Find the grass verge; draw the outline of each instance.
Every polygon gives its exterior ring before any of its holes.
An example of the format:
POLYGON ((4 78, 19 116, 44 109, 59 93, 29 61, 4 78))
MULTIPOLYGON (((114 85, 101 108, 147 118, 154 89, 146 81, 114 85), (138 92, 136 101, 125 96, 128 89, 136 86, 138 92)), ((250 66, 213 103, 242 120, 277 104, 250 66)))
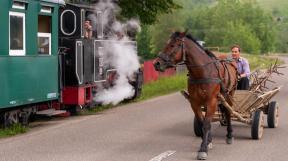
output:
MULTIPOLYGON (((243 54, 244 57, 248 59, 250 66, 250 67, 252 71, 258 69, 267 69, 271 64, 275 63, 276 59, 277 58, 272 57, 256 55, 243 54)), ((284 62, 282 60, 278 60, 278 64, 283 64, 284 62)))
POLYGON ((23 126, 20 124, 15 124, 10 127, 5 129, 0 129, 0 138, 2 138, 12 136, 19 134, 24 133, 28 131, 28 128, 23 126))
POLYGON ((187 73, 183 73, 179 74, 174 75, 176 76, 167 77, 163 77, 159 79, 156 81, 148 83, 143 85, 141 97, 137 99, 137 101, 146 100, 150 98, 167 94, 175 92, 186 88, 187 82, 187 73))

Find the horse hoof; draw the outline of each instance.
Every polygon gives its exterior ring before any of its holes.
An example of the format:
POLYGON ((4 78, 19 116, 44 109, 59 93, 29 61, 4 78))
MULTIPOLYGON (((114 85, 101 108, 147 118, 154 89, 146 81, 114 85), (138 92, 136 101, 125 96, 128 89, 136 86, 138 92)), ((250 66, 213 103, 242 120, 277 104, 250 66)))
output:
POLYGON ((232 144, 234 140, 234 137, 230 138, 226 138, 226 143, 228 144, 232 144))
POLYGON ((211 141, 208 145, 208 149, 212 149, 213 147, 213 145, 211 141))
POLYGON ((207 152, 198 152, 197 159, 200 160, 206 160, 208 155, 207 152))

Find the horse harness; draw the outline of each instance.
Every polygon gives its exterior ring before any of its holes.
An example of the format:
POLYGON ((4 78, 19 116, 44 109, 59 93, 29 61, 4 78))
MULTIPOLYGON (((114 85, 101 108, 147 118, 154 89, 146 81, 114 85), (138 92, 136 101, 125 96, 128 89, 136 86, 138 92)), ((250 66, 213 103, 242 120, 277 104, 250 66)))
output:
MULTIPOLYGON (((171 59, 172 55, 173 57, 176 55, 180 48, 181 48, 182 56, 182 62, 177 64, 177 65, 181 65, 184 64, 188 67, 197 68, 203 68, 211 64, 214 64, 216 69, 218 73, 218 77, 214 78, 207 78, 197 79, 193 78, 189 73, 189 83, 194 84, 206 84, 213 83, 220 84, 221 88, 221 92, 225 94, 225 95, 229 92, 228 89, 225 88, 223 81, 223 79, 221 79, 220 70, 220 65, 222 62, 231 62, 231 60, 220 60, 214 56, 207 54, 210 58, 214 59, 214 60, 205 64, 201 65, 189 65, 187 64, 185 47, 184 42, 185 41, 183 37, 182 39, 177 39, 181 41, 181 45, 178 45, 178 47, 173 49, 170 53, 166 54, 164 53, 160 53, 158 57, 164 61, 168 66, 177 66, 175 65, 174 65, 171 59)), ((223 69, 228 71, 228 76, 230 79, 230 73, 227 68, 226 64, 224 63, 223 66, 225 68, 223 69)), ((231 83, 229 78, 229 84, 231 83)), ((207 53, 206 50, 205 53, 207 53)))

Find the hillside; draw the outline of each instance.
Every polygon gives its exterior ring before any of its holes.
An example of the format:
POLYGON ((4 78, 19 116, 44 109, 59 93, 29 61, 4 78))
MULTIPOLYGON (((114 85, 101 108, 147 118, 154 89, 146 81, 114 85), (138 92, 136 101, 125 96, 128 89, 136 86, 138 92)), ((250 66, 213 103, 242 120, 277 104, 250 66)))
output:
POLYGON ((273 12, 274 10, 274 12, 278 10, 279 11, 282 13, 284 12, 288 12, 286 11, 288 7, 288 0, 257 0, 257 1, 261 7, 263 7, 265 9, 269 10, 273 12))

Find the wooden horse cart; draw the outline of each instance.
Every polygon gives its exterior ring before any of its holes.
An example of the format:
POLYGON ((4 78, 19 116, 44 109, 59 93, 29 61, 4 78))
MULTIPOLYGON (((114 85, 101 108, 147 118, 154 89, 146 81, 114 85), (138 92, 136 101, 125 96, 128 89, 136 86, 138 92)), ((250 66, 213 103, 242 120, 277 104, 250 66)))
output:
MULTIPOLYGON (((218 96, 219 100, 219 106, 224 106, 232 114, 231 119, 234 121, 236 121, 251 125, 251 133, 252 139, 260 139, 262 136, 264 128, 264 114, 268 115, 267 116, 267 122, 269 128, 275 128, 278 126, 279 114, 279 104, 275 101, 270 100, 280 91, 281 87, 277 87, 271 90, 266 87, 266 82, 274 82, 269 79, 273 73, 283 75, 276 70, 279 68, 283 68, 278 65, 276 60, 275 64, 271 65, 269 69, 265 72, 260 72, 258 71, 253 73, 250 78, 252 82, 249 90, 236 90, 234 95, 232 99, 233 105, 231 106, 229 105, 222 94, 218 96)), ((219 109, 215 114, 213 118, 213 122, 219 121, 221 125, 226 125, 225 115, 219 109)), ((200 129, 196 119, 194 119, 194 132, 196 136, 201 136, 201 129, 200 129)), ((203 111, 205 110, 203 107, 203 111)))

